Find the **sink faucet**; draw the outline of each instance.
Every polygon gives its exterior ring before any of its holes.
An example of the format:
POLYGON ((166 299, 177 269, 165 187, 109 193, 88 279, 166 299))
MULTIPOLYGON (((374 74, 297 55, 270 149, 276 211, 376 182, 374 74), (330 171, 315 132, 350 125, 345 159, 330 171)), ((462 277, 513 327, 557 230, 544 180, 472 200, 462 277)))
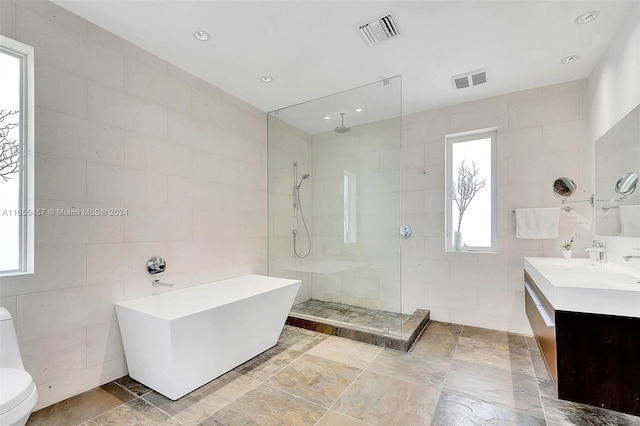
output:
MULTIPOLYGON (((631 261, 631 259, 638 258, 640 258, 640 256, 636 255, 629 255, 627 256, 623 256, 623 259, 626 261, 631 261)), ((633 250, 640 250, 640 248, 633 248, 633 250)), ((640 281, 639 282, 640 284, 640 281)))
POLYGON ((585 251, 589 252, 590 260, 595 260, 606 264, 606 246, 604 242, 597 240, 593 240, 591 247, 586 247, 585 251))

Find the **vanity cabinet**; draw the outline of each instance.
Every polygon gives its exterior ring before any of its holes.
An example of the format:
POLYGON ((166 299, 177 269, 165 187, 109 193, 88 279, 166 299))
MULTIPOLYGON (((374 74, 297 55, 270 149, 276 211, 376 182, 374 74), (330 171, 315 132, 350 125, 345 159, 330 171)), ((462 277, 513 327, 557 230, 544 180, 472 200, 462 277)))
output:
POLYGON ((635 415, 640 415, 640 318, 556 309, 527 271, 525 271, 525 309, 535 336, 557 391, 558 398, 610 409, 635 415))

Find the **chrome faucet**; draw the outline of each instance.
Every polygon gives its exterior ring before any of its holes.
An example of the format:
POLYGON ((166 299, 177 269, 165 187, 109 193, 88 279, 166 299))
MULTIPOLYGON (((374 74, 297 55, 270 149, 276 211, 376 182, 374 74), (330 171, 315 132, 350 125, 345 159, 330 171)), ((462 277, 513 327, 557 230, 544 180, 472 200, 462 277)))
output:
POLYGON ((597 240, 593 240, 591 247, 586 247, 585 251, 589 252, 589 256, 591 260, 596 260, 603 263, 606 263, 606 245, 604 242, 597 240))
MULTIPOLYGON (((636 255, 630 255, 626 256, 623 256, 623 259, 626 261, 631 261, 631 259, 638 258, 640 258, 640 256, 636 255)), ((640 250, 640 248, 633 248, 633 250, 640 250)))

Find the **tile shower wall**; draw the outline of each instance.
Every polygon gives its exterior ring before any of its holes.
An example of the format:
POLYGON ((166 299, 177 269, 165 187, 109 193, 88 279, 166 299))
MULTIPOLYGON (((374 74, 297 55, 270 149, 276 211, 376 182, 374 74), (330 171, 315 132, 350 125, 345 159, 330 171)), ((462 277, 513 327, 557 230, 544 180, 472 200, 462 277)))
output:
POLYGON ((286 123, 271 114, 268 119, 268 130, 269 152, 268 159, 269 201, 269 275, 302 280, 302 284, 295 301, 297 303, 310 299, 312 288, 312 275, 298 271, 312 261, 314 253, 305 258, 299 258, 294 255, 292 229, 298 229, 298 252, 302 254, 306 253, 308 246, 302 221, 296 218, 294 207, 294 161, 298 162, 298 180, 305 173, 311 173, 310 178, 305 181, 300 191, 301 202, 307 225, 313 237, 313 201, 311 196, 314 186, 315 174, 312 170, 312 143, 310 135, 286 123))
POLYGON ((576 234, 576 256, 585 256, 581 250, 590 239, 591 210, 586 203, 570 204, 575 209, 568 213, 561 212, 559 239, 545 240, 515 239, 515 215, 511 209, 531 207, 560 207, 560 200, 552 194, 552 183, 557 177, 568 176, 576 181, 578 189, 572 200, 585 200, 593 192, 592 169, 589 162, 586 111, 586 80, 579 80, 485 99, 403 117, 403 185, 402 202, 403 222, 412 225, 415 234, 402 245, 403 312, 409 312, 418 307, 430 308, 432 319, 522 333, 531 333, 524 313, 523 276, 523 256, 560 256, 560 242, 576 234), (444 182, 445 134, 498 127, 498 253, 444 253, 444 182))
POLYGON ((399 119, 390 119, 353 127, 349 133, 341 134, 332 131, 313 136, 313 172, 314 176, 313 204, 314 232, 313 259, 318 271, 313 278, 313 299, 343 303, 399 313, 401 299, 400 276, 400 239, 398 233, 400 222, 401 172, 400 143, 401 130, 399 119), (357 236, 352 243, 344 243, 344 178, 348 173, 355 179, 352 208, 357 209, 353 225, 357 236))
POLYGON ((266 114, 259 110, 124 41, 49 2, 0 2, 0 33, 35 47, 36 121, 36 207, 42 209, 127 208, 129 215, 117 217, 76 217, 46 216, 36 218, 36 274, 0 279, 0 304, 8 308, 14 316, 25 365, 36 381, 39 394, 37 409, 122 376, 127 372, 113 302, 154 294, 144 264, 153 255, 165 256, 169 269, 162 279, 180 288, 243 274, 267 272, 266 114))

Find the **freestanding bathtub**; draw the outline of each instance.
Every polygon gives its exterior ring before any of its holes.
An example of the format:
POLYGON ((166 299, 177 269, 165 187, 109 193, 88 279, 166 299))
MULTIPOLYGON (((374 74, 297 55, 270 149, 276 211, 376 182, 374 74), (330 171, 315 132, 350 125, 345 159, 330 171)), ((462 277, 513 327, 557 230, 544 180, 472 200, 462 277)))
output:
POLYGON ((117 303, 116 310, 130 376, 140 382, 173 400, 177 399, 232 369, 275 345, 277 341, 300 285, 301 281, 255 275, 241 277, 117 303))

